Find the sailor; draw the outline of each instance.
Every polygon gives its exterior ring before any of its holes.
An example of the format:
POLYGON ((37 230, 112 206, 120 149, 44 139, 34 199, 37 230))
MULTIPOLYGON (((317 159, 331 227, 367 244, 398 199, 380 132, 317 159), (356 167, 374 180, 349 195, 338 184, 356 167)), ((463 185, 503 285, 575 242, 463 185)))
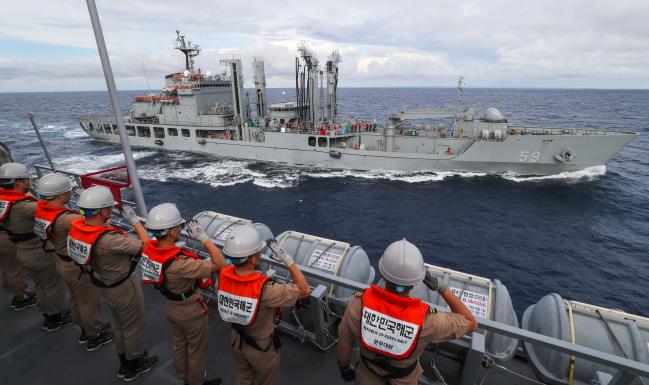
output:
POLYGON ((122 206, 122 216, 133 225, 139 239, 130 238, 116 228, 108 224, 116 204, 109 188, 102 186, 92 186, 81 193, 78 203, 83 218, 72 221, 68 237, 68 255, 87 272, 92 283, 98 287, 110 310, 112 317, 115 346, 120 362, 118 377, 130 382, 142 373, 149 371, 157 361, 156 355, 149 357, 144 349, 144 299, 140 280, 138 276, 132 274, 138 265, 144 242, 149 239, 146 231, 134 211, 126 206, 122 206))
POLYGON ((37 299, 34 293, 30 292, 28 286, 28 271, 18 263, 16 256, 17 252, 15 244, 9 240, 9 235, 0 226, 0 279, 5 290, 12 296, 11 307, 14 310, 23 310, 37 305, 37 299))
POLYGON ((56 268, 65 281, 71 296, 70 303, 72 319, 81 327, 81 333, 78 342, 86 345, 86 351, 95 351, 101 346, 112 341, 113 336, 109 325, 102 322, 100 311, 101 296, 98 288, 92 284, 87 274, 80 274, 79 268, 68 255, 67 246, 67 236, 73 220, 83 219, 81 215, 67 207, 72 195, 72 184, 66 174, 54 173, 43 176, 38 182, 36 191, 40 199, 35 210, 34 233, 43 241, 43 250, 57 255, 56 260, 56 268))
POLYGON ((36 207, 36 199, 28 193, 30 189, 30 176, 26 167, 19 163, 11 162, 0 166, 0 216, 0 223, 7 232, 10 240, 17 248, 16 257, 18 262, 29 271, 34 281, 39 307, 44 317, 43 329, 50 332, 70 324, 72 320, 68 312, 64 312, 65 286, 63 280, 56 270, 55 260, 53 256, 43 250, 41 240, 33 233, 34 221, 34 214, 36 207))
POLYGON ((200 290, 212 286, 211 275, 225 267, 227 263, 220 251, 209 238, 198 222, 191 220, 187 226, 189 235, 203 244, 210 254, 210 259, 201 260, 197 255, 175 246, 185 222, 176 206, 171 203, 163 203, 150 210, 146 222, 146 228, 155 236, 154 240, 147 241, 142 255, 142 277, 145 284, 152 284, 166 298, 164 307, 166 316, 171 325, 173 358, 176 371, 183 385, 217 385, 221 383, 220 379, 204 381, 207 353, 208 321, 208 308, 200 290))
POLYGON ((232 264, 220 271, 218 283, 218 308, 221 318, 232 325, 231 344, 233 350, 238 385, 273 385, 279 383, 280 356, 279 350, 280 344, 277 326, 279 309, 285 307, 293 307, 298 299, 308 296, 310 291, 307 281, 291 257, 274 240, 267 243, 273 252, 273 258, 287 266, 294 283, 278 284, 255 268, 261 262, 261 251, 264 247, 264 243, 258 230, 253 225, 244 225, 234 230, 226 239, 223 252, 232 264))
POLYGON ((339 326, 338 363, 342 379, 346 381, 355 380, 356 384, 397 385, 418 384, 418 379, 424 371, 418 361, 427 344, 456 339, 474 330, 477 324, 473 316, 463 303, 440 281, 426 271, 421 253, 415 245, 403 239, 388 246, 379 262, 379 269, 385 282, 385 289, 372 285, 362 293, 357 293, 350 301, 339 326), (437 291, 449 305, 451 312, 438 313, 421 300, 409 297, 410 290, 423 280, 429 289, 437 291), (358 369, 354 369, 351 363, 351 355, 355 341, 360 341, 358 369))

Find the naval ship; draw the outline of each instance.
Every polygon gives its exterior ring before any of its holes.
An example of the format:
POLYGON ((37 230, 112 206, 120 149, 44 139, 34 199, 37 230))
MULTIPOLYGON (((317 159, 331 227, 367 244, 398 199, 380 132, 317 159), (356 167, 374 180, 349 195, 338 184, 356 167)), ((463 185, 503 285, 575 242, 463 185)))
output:
MULTIPOLYGON (((260 58, 253 59, 254 85, 253 103, 244 88, 241 58, 235 55, 221 59, 222 73, 215 74, 195 68, 195 59, 202 49, 177 31, 174 47, 185 55, 185 71, 165 75, 165 85, 159 93, 135 97, 129 115, 124 117, 130 142, 133 146, 204 153, 232 158, 351 170, 444 171, 495 173, 512 173, 520 175, 549 175, 603 165, 638 135, 633 132, 586 129, 512 126, 498 109, 492 107, 477 115, 472 107, 464 109, 462 105, 462 76, 458 82, 455 107, 416 108, 402 109, 389 115, 385 123, 340 118, 337 108, 338 70, 342 55, 334 50, 322 66, 314 51, 303 42, 299 43, 295 66, 296 100, 267 105, 264 61, 260 58)), ((120 142, 115 118, 86 117, 79 119, 82 129, 90 136, 107 142, 120 142)))

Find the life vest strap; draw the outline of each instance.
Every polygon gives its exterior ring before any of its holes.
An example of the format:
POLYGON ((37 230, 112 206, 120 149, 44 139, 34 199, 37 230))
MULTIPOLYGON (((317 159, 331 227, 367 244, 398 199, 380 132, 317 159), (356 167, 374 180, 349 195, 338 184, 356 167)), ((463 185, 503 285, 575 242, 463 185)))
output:
POLYGON ((175 293, 171 291, 164 285, 156 285, 155 288, 164 296, 168 299, 174 301, 184 301, 188 299, 192 295, 198 291, 196 285, 189 290, 185 292, 181 293, 175 293))
POLYGON ((360 354, 362 360, 364 365, 375 375, 380 378, 397 379, 406 377, 412 373, 416 369, 419 362, 416 360, 412 365, 405 367, 395 367, 390 364, 391 359, 380 355, 378 355, 373 359, 367 357, 363 354, 360 354), (386 374, 380 374, 371 367, 370 364, 375 365, 380 368, 386 372, 386 374))
POLYGON ((100 280, 94 276, 93 271, 86 268, 85 272, 89 275, 91 281, 96 287, 105 289, 108 288, 115 288, 123 283, 128 280, 137 267, 140 261, 141 255, 135 255, 131 261, 131 266, 130 264, 129 270, 125 277, 122 278, 112 284, 108 285, 104 283, 100 280))
POLYGON ((66 262, 73 262, 73 260, 68 256, 63 254, 57 253, 55 254, 62 260, 66 262))
POLYGON ((242 346, 242 343, 245 343, 253 348, 262 352, 266 352, 270 350, 272 345, 276 351, 280 349, 282 345, 281 340, 279 333, 278 327, 275 326, 272 336, 272 344, 268 344, 270 345, 264 349, 260 347, 256 340, 247 334, 245 332, 245 326, 233 323, 231 325, 232 329, 236 331, 239 335, 239 345, 238 349, 241 350, 242 346))

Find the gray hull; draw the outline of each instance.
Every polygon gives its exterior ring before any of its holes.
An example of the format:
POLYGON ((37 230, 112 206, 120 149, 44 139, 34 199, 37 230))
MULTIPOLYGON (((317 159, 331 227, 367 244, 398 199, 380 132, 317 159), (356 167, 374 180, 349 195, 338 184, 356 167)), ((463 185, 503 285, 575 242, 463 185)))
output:
MULTIPOLYGON (((351 135, 344 138, 290 133, 267 132, 256 141, 227 140, 195 137, 195 126, 173 126, 179 133, 183 128, 191 132, 189 137, 167 135, 170 127, 156 124, 167 133, 162 138, 133 136, 128 137, 132 146, 202 153, 238 159, 263 161, 341 169, 365 170, 428 171, 447 171, 493 173, 509 172, 524 175, 549 175, 603 165, 638 135, 632 133, 567 130, 541 130, 549 134, 508 135, 499 140, 481 140, 473 138, 438 138, 401 136, 397 138, 398 152, 385 150, 384 134, 372 133, 363 133, 351 135), (569 161, 561 157, 567 150, 573 155, 569 161), (310 146, 309 140, 315 137, 321 145, 310 146), (454 148, 453 155, 442 149, 454 148)), ((118 142, 118 135, 88 129, 88 121, 81 120, 81 125, 88 134, 103 141, 118 142)), ((94 127, 100 121, 94 120, 94 127)))

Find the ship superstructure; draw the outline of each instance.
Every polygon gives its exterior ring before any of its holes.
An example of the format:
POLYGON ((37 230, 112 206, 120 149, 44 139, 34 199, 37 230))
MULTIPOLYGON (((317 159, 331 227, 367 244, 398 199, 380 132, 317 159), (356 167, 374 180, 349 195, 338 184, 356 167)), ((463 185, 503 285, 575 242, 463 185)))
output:
MULTIPOLYGON (((603 165, 635 137, 637 133, 570 128, 519 127, 509 125, 507 119, 496 108, 488 108, 478 117, 473 108, 463 109, 461 101, 463 82, 460 77, 455 108, 406 108, 390 115, 384 125, 372 120, 342 119, 337 112, 338 74, 342 56, 335 50, 322 65, 313 50, 304 42, 299 43, 295 66, 295 100, 268 105, 266 101, 266 86, 264 60, 256 57, 253 62, 254 101, 251 105, 249 94, 245 91, 240 56, 233 55, 221 60, 222 73, 214 74, 196 69, 194 60, 200 53, 200 48, 178 32, 174 47, 185 54, 185 70, 165 76, 165 87, 157 94, 136 97, 129 115, 125 119, 130 142, 135 146, 207 153, 225 157, 344 169, 416 171, 461 171, 495 173, 510 172, 523 175, 548 175, 603 165)), ((81 126, 90 135, 98 139, 115 142, 119 140, 114 119, 92 117, 80 119, 81 126)))

